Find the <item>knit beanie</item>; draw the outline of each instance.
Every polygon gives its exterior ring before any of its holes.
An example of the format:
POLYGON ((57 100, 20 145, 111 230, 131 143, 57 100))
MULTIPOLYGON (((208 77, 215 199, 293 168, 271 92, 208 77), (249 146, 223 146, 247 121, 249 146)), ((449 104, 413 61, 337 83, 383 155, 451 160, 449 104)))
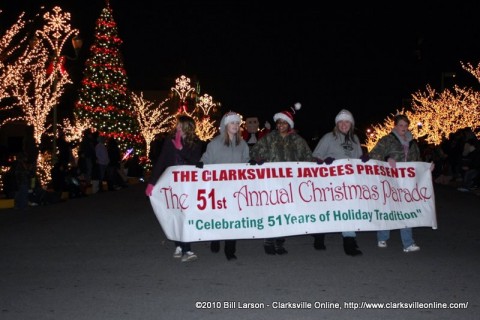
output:
POLYGON ((345 109, 342 109, 337 115, 335 119, 335 124, 336 124, 340 121, 348 121, 352 123, 352 126, 354 126, 354 120, 353 116, 351 112, 345 109))

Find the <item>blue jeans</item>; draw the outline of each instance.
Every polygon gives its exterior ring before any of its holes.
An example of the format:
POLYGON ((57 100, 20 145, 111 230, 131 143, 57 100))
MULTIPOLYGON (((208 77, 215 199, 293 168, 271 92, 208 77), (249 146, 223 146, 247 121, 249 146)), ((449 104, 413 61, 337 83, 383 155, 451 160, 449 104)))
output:
MULTIPOLYGON (((415 243, 413 239, 412 228, 402 228, 404 229, 400 229, 400 233, 403 246, 404 250, 410 246, 415 243)), ((380 231, 377 231, 377 241, 387 241, 390 237, 390 230, 384 230, 380 231)))

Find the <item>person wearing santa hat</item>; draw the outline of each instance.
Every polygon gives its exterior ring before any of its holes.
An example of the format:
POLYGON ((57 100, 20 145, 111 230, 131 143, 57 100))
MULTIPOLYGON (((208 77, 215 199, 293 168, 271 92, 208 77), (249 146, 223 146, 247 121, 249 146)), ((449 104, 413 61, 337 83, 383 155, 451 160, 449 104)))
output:
MULTIPOLYGON (((358 136, 354 132, 354 119, 352 113, 346 109, 342 109, 337 115, 335 119, 335 125, 332 131, 325 134, 318 143, 313 152, 313 156, 317 159, 317 163, 330 165, 336 159, 357 159, 361 158, 363 162, 367 160, 363 153, 358 136)), ((352 231, 350 232, 342 232, 344 250, 346 254, 352 256, 361 255, 362 253, 358 248, 356 241, 356 233, 352 231)), ((318 250, 325 250, 324 238, 325 234, 314 234, 314 248, 318 250)))
MULTIPOLYGON (((201 157, 200 164, 196 167, 203 167, 203 164, 241 163, 246 163, 250 160, 249 152, 249 148, 247 144, 243 139, 240 131, 241 117, 237 112, 229 111, 222 117, 220 125, 220 134, 213 138, 207 145, 206 150, 201 157)), ((236 240, 226 240, 224 250, 227 260, 236 260, 236 240)), ((220 249, 220 241, 211 241, 211 252, 218 252, 220 249)))
MULTIPOLYGON (((297 133, 294 129, 294 118, 295 110, 299 110, 301 106, 298 102, 291 111, 284 111, 276 113, 273 118, 277 128, 273 130, 260 140, 251 148, 250 157, 254 163, 260 164, 266 162, 314 161, 311 150, 306 140, 297 133)), ((285 238, 269 238, 264 240, 264 248, 266 254, 274 255, 276 254, 281 255, 289 252, 284 248, 285 238)))

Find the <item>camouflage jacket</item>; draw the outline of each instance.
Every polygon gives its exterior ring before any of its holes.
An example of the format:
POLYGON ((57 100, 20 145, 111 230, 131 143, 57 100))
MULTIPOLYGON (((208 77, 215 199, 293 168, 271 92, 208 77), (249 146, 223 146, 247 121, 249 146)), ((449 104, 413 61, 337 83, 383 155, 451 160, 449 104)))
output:
POLYGON ((388 158, 392 158, 399 162, 403 162, 422 161, 420 151, 416 140, 412 139, 409 141, 409 145, 407 154, 405 155, 404 149, 401 142, 395 134, 392 131, 391 133, 383 137, 379 140, 375 146, 369 153, 370 158, 383 161, 387 161, 388 158))
POLYGON ((314 161, 311 150, 306 141, 300 135, 293 131, 283 138, 276 129, 274 130, 259 140, 250 150, 250 158, 257 161, 276 162, 299 161, 305 162, 306 161, 314 161))

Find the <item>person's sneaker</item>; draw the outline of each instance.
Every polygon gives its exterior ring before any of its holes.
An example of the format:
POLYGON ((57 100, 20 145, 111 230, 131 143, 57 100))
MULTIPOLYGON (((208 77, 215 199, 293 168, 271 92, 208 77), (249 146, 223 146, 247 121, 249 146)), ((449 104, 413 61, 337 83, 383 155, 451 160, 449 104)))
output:
POLYGON ((407 252, 412 252, 419 251, 420 249, 420 247, 415 244, 413 244, 408 247, 403 249, 404 252, 409 253, 407 252))
POLYGON ((182 256, 181 261, 184 262, 193 261, 197 259, 197 257, 192 251, 188 251, 182 256))
POLYGON ((379 248, 386 248, 387 246, 387 242, 385 241, 378 241, 378 244, 377 244, 379 248))
POLYGON ((177 246, 174 252, 173 257, 174 258, 181 258, 182 256, 182 248, 179 246, 177 246))
POLYGON ((458 191, 465 192, 469 192, 470 190, 468 188, 462 187, 457 188, 458 191))

